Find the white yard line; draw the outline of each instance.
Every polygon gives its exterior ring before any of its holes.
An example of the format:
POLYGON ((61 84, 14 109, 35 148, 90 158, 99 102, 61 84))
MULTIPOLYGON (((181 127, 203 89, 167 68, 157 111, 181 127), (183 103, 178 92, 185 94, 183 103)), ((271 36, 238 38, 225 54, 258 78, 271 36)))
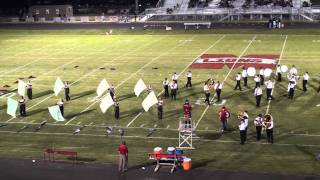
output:
MULTIPOLYGON (((288 36, 286 36, 283 44, 280 56, 278 62, 278 64, 281 64, 281 62, 285 48, 288 36)), ((267 106, 266 113, 264 114, 268 114, 270 108, 271 102, 273 100, 268 100, 268 105, 267 106)), ((273 94, 276 82, 275 80, 274 82, 274 86, 271 92, 271 96, 273 94)))
MULTIPOLYGON (((238 57, 229 71, 222 82, 223 85, 224 83, 227 79, 233 70, 235 66, 238 62, 239 60, 245 53, 254 41, 256 39, 257 35, 255 35, 248 45, 246 47, 238 57)), ((206 113, 210 106, 208 105, 203 112, 197 122, 195 126, 195 130, 196 129, 206 113)), ((212 99, 209 101, 212 101, 214 99, 215 95, 214 95, 212 99)))
MULTIPOLYGON (((208 51, 221 41, 225 36, 224 34, 222 37, 221 37, 211 45, 204 51, 191 61, 178 75, 179 78, 190 66, 191 66, 194 61, 200 57, 200 56, 208 51)), ((137 118, 141 116, 139 115, 142 115, 142 112, 139 112, 127 125, 126 127, 128 127, 133 123, 134 123, 137 118)), ((163 89, 157 96, 160 96, 164 91, 163 89)))
MULTIPOLYGON (((123 136, 123 138, 131 138, 136 139, 134 138, 141 139, 151 139, 170 140, 177 140, 180 138, 173 138, 157 136, 156 137, 152 136, 153 137, 139 136, 123 136)), ((72 133, 53 133, 35 132, 21 132, 18 134, 24 134, 43 135, 59 135, 70 136, 74 136, 74 134, 72 133)), ((299 144, 281 143, 273 143, 273 146, 291 146, 310 147, 320 147, 320 145, 314 144, 299 144)), ((202 139, 198 138, 200 139, 195 139, 195 141, 206 142, 228 143, 234 143, 238 144, 239 143, 238 141, 228 140, 216 140, 202 139)), ((100 137, 108 137, 119 138, 122 136, 116 135, 107 135, 89 134, 85 134, 79 133, 81 134, 77 134, 77 136, 100 137)), ((269 145, 271 144, 259 142, 248 142, 245 144, 264 145, 269 145)), ((0 133, 4 133, 17 134, 17 132, 15 131, 0 131, 0 133)))
MULTIPOLYGON (((82 76, 78 79, 69 85, 72 85, 78 82, 82 79, 85 78, 99 70, 102 67, 104 67, 110 63, 111 63, 120 58, 143 48, 149 46, 149 45, 159 41, 161 39, 157 39, 157 40, 146 43, 146 44, 126 53, 122 54, 122 55, 117 57, 112 60, 107 62, 100 67, 99 67, 88 73, 82 76)), ((26 110, 28 110, 32 109, 32 108, 37 106, 48 99, 54 96, 54 94, 51 94, 51 95, 42 100, 38 102, 32 106, 27 108, 26 110)), ((16 118, 13 117, 8 120, 5 122, 9 122, 16 118)), ((59 68, 63 67, 68 64, 70 64, 70 62, 67 63, 63 65, 58 67, 59 68)), ((52 71, 48 71, 50 72, 44 73, 47 74, 52 71)), ((84 55, 82 58, 85 57, 84 55)))
MULTIPOLYGON (((182 42, 184 43, 179 43, 175 46, 171 48, 165 52, 152 59, 146 64, 140 68, 134 73, 133 73, 128 77, 117 85, 115 88, 115 89, 119 88, 119 87, 130 79, 141 71, 146 67, 153 63, 156 60, 163 56, 167 55, 173 50, 185 44, 187 42, 182 42)), ((98 102, 99 102, 99 99, 92 103, 83 110, 80 113, 80 114, 87 111, 88 110, 98 102)), ((70 123, 75 120, 78 116, 75 116, 67 122, 66 121, 66 125, 70 123)), ((188 39, 192 39, 196 36, 195 35, 191 38, 188 39)))

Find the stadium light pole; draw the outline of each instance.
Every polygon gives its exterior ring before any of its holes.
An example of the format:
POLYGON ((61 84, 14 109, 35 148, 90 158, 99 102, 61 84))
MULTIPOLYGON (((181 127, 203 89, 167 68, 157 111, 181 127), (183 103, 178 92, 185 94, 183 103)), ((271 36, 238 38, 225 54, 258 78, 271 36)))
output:
POLYGON ((135 15, 138 15, 139 13, 139 4, 138 0, 135 0, 135 15))

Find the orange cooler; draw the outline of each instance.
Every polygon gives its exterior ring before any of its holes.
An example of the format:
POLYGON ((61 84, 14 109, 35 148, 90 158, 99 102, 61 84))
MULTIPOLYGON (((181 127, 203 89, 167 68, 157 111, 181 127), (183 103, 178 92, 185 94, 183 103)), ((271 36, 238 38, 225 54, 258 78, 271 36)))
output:
POLYGON ((182 165, 184 170, 186 171, 190 170, 192 165, 191 160, 190 158, 184 158, 182 165))

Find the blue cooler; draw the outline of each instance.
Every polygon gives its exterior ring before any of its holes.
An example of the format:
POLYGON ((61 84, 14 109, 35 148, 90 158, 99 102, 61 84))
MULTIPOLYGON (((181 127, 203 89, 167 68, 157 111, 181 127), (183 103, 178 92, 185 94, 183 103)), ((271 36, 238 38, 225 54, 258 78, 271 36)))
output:
POLYGON ((175 148, 173 147, 168 147, 167 152, 169 154, 174 154, 175 152, 175 148))
MULTIPOLYGON (((175 154, 180 155, 184 154, 183 153, 183 150, 181 149, 176 149, 175 152, 175 154)), ((177 159, 180 161, 183 161, 184 158, 182 157, 177 159)))

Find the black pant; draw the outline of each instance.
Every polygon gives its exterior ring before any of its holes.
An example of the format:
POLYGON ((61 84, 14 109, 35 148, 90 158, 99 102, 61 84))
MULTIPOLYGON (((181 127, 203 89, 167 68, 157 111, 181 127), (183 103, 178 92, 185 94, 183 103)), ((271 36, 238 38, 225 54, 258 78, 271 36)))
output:
POLYGON ((256 107, 260 107, 261 99, 262 95, 257 95, 256 98, 256 107))
POLYGON ((237 80, 236 86, 235 86, 234 90, 237 90, 239 87, 240 92, 242 90, 241 87, 240 80, 237 80))
POLYGON ((267 135, 268 144, 269 143, 273 143, 273 129, 266 129, 267 135))
POLYGON ((277 77, 278 77, 277 81, 280 82, 282 81, 282 74, 281 73, 277 73, 277 77))
POLYGON ((110 95, 114 102, 114 92, 110 91, 110 95))
POLYGON ((247 87, 247 77, 245 77, 243 78, 244 82, 244 86, 247 87))
POLYGON ((240 130, 240 144, 244 144, 245 140, 245 130, 240 130))
POLYGON ((64 106, 59 106, 60 111, 63 117, 64 117, 64 106))
POLYGON ((158 119, 161 120, 162 120, 163 114, 163 107, 162 106, 158 106, 158 119))
POLYGON ((303 80, 303 91, 306 92, 307 90, 307 83, 308 81, 307 80, 303 80))
POLYGON ((210 105, 210 93, 209 92, 205 92, 205 99, 206 97, 205 102, 207 102, 208 105, 210 105))
POLYGON ((191 78, 192 77, 187 77, 187 82, 186 87, 192 87, 191 78))
POLYGON ((256 137, 257 141, 260 141, 261 138, 262 126, 256 126, 256 137))
POLYGON ((176 96, 177 90, 175 89, 171 89, 171 98, 172 100, 176 100, 176 96))
POLYGON ((261 82, 256 82, 255 87, 256 88, 261 85, 261 82))
POLYGON ((216 89, 217 99, 219 101, 220 101, 221 93, 221 89, 216 89))
POLYGON ((294 88, 290 88, 289 90, 288 97, 289 99, 293 99, 294 93, 294 88))
POLYGON ((32 90, 33 89, 29 88, 27 90, 27 95, 29 100, 33 99, 32 98, 32 90))
POLYGON ((266 90, 267 100, 272 99, 273 99, 272 94, 271 96, 272 90, 271 88, 267 88, 266 90))
POLYGON ((65 97, 66 101, 69 101, 70 100, 69 91, 70 93, 69 89, 65 89, 65 97))
POLYGON ((114 111, 115 109, 115 118, 118 119, 119 119, 120 114, 120 110, 119 106, 115 106, 114 111))
POLYGON ((247 139, 247 129, 249 128, 247 128, 243 131, 245 132, 244 135, 244 141, 248 140, 247 139))
POLYGON ((264 76, 262 75, 260 75, 261 83, 263 86, 264 82, 264 76))
POLYGON ((164 97, 169 97, 169 86, 168 85, 164 85, 164 97))
POLYGON ((20 108, 19 106, 20 110, 20 116, 26 116, 26 108, 25 104, 20 104, 20 108))

